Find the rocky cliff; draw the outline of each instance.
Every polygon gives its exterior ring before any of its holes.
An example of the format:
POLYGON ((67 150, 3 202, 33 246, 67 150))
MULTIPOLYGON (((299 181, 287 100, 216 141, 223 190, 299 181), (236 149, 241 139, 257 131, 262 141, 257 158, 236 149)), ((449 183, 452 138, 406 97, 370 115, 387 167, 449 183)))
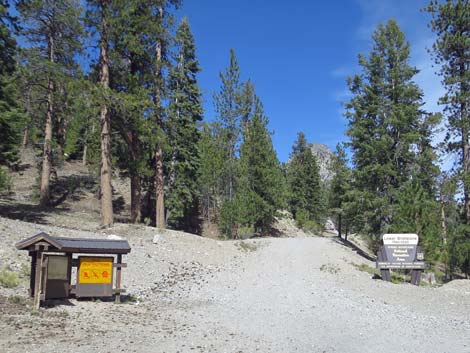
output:
POLYGON ((330 169, 331 162, 334 154, 329 147, 323 144, 319 143, 311 143, 310 146, 313 154, 317 157, 317 161, 319 165, 320 169, 320 176, 322 181, 328 181, 332 179, 333 175, 330 169))

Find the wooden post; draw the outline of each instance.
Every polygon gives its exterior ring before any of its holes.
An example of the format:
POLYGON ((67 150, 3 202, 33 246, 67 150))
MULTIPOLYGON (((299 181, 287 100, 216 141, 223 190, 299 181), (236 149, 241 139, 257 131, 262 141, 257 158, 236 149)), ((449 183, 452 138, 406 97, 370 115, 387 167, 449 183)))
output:
POLYGON ((40 248, 35 252, 36 254, 35 265, 34 286, 34 295, 33 306, 35 309, 39 309, 40 305, 41 292, 42 272, 42 251, 40 248))
POLYGON ((122 261, 122 254, 118 254, 117 257, 117 263, 118 265, 116 269, 116 287, 117 291, 115 297, 115 303, 120 303, 121 301, 121 297, 120 299, 121 293, 121 277, 122 265, 121 267, 122 261))
POLYGON ((415 269, 411 270, 411 284, 419 286, 421 277, 421 273, 422 271, 418 269, 415 269))
POLYGON ((67 277, 67 289, 66 294, 67 292, 67 298, 70 297, 71 291, 71 287, 72 271, 73 253, 71 253, 66 256, 68 256, 68 260, 67 277))
POLYGON ((30 273, 30 286, 29 293, 30 297, 34 297, 35 290, 36 266, 37 252, 33 251, 31 251, 30 254, 31 258, 30 273))
MULTIPOLYGON (((382 280, 390 282, 391 280, 391 278, 390 269, 380 269, 381 276, 382 280)), ((378 252, 378 262, 382 262, 387 261, 385 250, 383 247, 381 247, 378 252)))

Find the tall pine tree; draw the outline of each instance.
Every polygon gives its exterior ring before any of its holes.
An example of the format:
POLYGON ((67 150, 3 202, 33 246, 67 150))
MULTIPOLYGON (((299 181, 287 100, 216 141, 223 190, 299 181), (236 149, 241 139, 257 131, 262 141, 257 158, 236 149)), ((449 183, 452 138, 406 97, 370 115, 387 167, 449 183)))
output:
POLYGON ((166 198, 168 223, 174 227, 182 229, 191 230, 192 220, 197 213, 199 192, 197 182, 199 166, 199 154, 198 147, 199 137, 198 122, 202 120, 203 113, 201 92, 198 85, 196 76, 200 69, 196 56, 196 49, 193 36, 187 19, 183 19, 177 31, 175 39, 176 45, 176 52, 174 58, 175 64, 171 70, 169 80, 170 100, 168 121, 166 127, 169 144, 168 177, 168 197, 166 198))
POLYGON ((343 229, 343 223, 348 221, 346 216, 348 211, 346 209, 348 193, 350 189, 351 179, 351 171, 347 164, 348 162, 346 152, 341 144, 337 144, 335 154, 333 158, 331 166, 333 177, 330 184, 329 201, 330 212, 336 217, 336 225, 338 232, 338 236, 341 237, 343 229))
POLYGON ((287 167, 287 176, 289 191, 289 208, 295 218, 301 227, 306 228, 311 228, 310 230, 322 228, 323 219, 322 206, 322 190, 318 163, 305 137, 304 133, 299 132, 287 167))
POLYGON ((431 27, 438 36, 432 51, 437 64, 441 67, 440 72, 443 79, 443 84, 447 91, 439 102, 445 106, 444 111, 448 119, 448 129, 447 142, 449 152, 457 152, 460 157, 458 168, 459 179, 463 185, 464 205, 464 217, 466 224, 470 226, 470 2, 463 0, 449 0, 443 3, 436 1, 431 1, 427 9, 433 16, 431 27))
MULTIPOLYGON (((2 0, 0 3, 0 166, 9 166, 17 161, 18 157, 19 137, 18 135, 21 122, 23 117, 17 103, 18 89, 15 78, 15 68, 16 42, 11 33, 11 27, 15 25, 14 19, 8 14, 8 4, 2 0)), ((7 179, 5 171, 0 168, 0 190, 7 186, 7 179)))
POLYGON ((431 168, 433 155, 421 153, 420 145, 424 141, 421 131, 427 115, 422 109, 422 92, 413 81, 413 77, 418 73, 417 69, 409 65, 410 50, 408 42, 395 21, 391 20, 385 25, 379 25, 373 36, 373 47, 368 57, 359 56, 359 63, 362 68, 362 73, 347 80, 353 97, 346 105, 349 124, 347 134, 350 139, 349 145, 353 153, 354 173, 354 196, 358 213, 363 214, 363 221, 359 228, 370 236, 373 247, 377 246, 381 235, 388 231, 393 221, 394 207, 398 200, 400 187, 409 181, 416 169, 431 168))
POLYGON ((272 144, 271 135, 267 128, 268 120, 264 113, 262 104, 258 97, 254 93, 252 99, 254 107, 251 113, 252 117, 246 120, 243 135, 243 140, 240 150, 240 166, 237 196, 236 198, 240 215, 240 224, 254 228, 255 233, 262 234, 268 231, 274 219, 275 214, 283 205, 284 196, 282 192, 283 188, 281 171, 279 162, 272 144))
POLYGON ((81 8, 79 1, 71 0, 52 1, 46 0, 20 0, 17 5, 23 24, 22 34, 30 45, 28 49, 29 60, 37 63, 35 76, 41 76, 45 86, 43 93, 46 104, 46 112, 44 128, 44 137, 43 156, 41 172, 40 195, 40 204, 47 207, 51 204, 50 187, 50 176, 52 164, 52 149, 54 124, 57 124, 58 118, 57 113, 59 109, 56 92, 60 92, 63 87, 59 83, 67 79, 74 67, 75 56, 81 48, 80 39, 82 35, 81 8))
POLYGON ((240 80, 240 70, 233 48, 230 52, 230 63, 226 71, 220 74, 222 85, 219 93, 215 95, 215 110, 217 114, 217 118, 220 128, 220 137, 223 142, 223 148, 226 155, 226 165, 224 168, 224 183, 226 186, 225 199, 231 201, 235 198, 237 167, 237 160, 240 137, 240 99, 242 87, 240 80))

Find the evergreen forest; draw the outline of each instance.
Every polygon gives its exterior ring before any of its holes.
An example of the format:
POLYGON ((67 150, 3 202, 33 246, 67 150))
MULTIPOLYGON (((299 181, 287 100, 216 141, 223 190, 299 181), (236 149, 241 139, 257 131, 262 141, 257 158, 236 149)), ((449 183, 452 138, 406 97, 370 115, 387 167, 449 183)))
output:
POLYGON ((368 52, 358 54, 358 71, 344 82, 350 94, 343 107, 347 125, 343 142, 337 145, 330 166, 332 178, 321 178, 320 162, 306 137, 306 131, 299 131, 287 162, 280 162, 275 149, 269 118, 256 87, 256 76, 242 81, 243 66, 234 49, 227 53, 226 66, 219 69, 220 88, 212 96, 213 116, 204 112, 203 90, 197 80, 202 68, 197 55, 197 38, 193 35, 190 18, 180 18, 184 0, 20 0, 16 1, 0 0, 0 199, 16 183, 9 173, 21 168, 22 150, 32 150, 37 158, 37 179, 33 187, 38 207, 51 211, 62 201, 54 192, 56 170, 65 163, 79 161, 94 176, 101 213, 100 227, 107 228, 120 221, 113 182, 116 177, 125 178, 130 185, 129 216, 123 221, 202 234, 206 226, 215 228, 221 238, 232 239, 273 235, 272 223, 288 214, 304 231, 320 234, 330 219, 341 237, 346 240, 352 234, 362 234, 372 252, 377 251, 384 233, 417 233, 428 262, 443 264, 447 275, 459 274, 470 276, 470 2, 465 0, 431 1, 423 11, 436 38, 429 52, 446 93, 438 100, 443 112, 425 111, 423 90, 415 80, 420 68, 412 65, 410 44, 396 21, 392 19, 374 29, 368 52), (440 158, 454 154, 456 162, 451 168, 443 169, 440 158), (437 134, 445 135, 443 143, 435 143, 437 134))

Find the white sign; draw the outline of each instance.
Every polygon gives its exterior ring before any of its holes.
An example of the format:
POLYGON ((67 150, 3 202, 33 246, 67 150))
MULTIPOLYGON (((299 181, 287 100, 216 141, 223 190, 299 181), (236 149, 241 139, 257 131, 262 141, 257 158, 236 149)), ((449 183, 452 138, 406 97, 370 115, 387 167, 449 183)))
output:
POLYGON ((424 268, 425 266, 421 253, 420 259, 417 258, 417 246, 419 238, 417 234, 386 234, 382 236, 384 245, 383 250, 384 252, 382 260, 377 263, 379 268, 388 268, 386 269, 395 268, 408 269, 424 268), (415 260, 421 261, 419 263, 415 260))
POLYGON ((416 234, 387 234, 383 235, 383 241, 384 245, 417 245, 418 243, 418 235, 416 234))

